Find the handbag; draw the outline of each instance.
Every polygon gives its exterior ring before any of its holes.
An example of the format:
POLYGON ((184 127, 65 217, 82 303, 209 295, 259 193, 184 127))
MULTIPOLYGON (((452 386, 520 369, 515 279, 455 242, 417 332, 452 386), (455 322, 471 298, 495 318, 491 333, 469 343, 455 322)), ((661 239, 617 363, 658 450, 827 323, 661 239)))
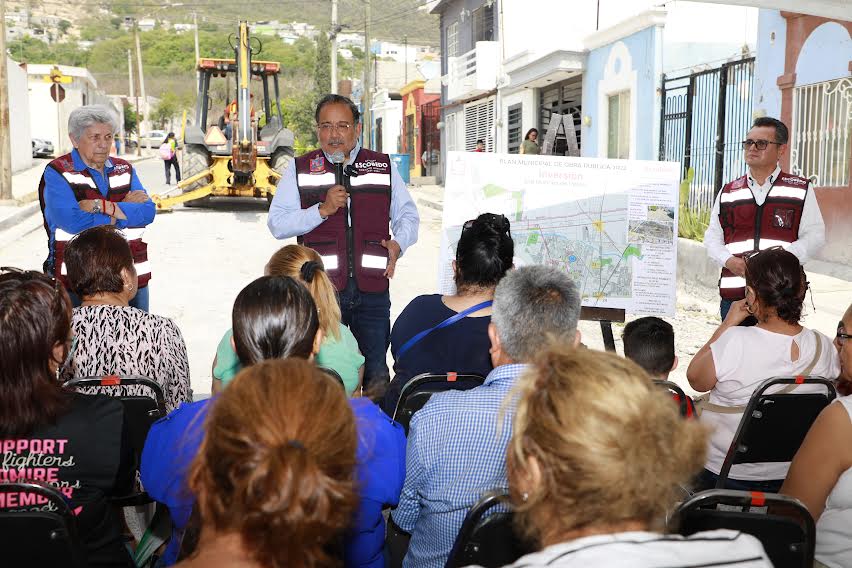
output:
POLYGON ((396 355, 395 359, 398 360, 417 343, 425 337, 434 331, 448 327, 463 319, 470 314, 480 310, 491 306, 493 302, 489 300, 473 306, 472 306, 461 312, 455 314, 433 327, 420 332, 411 338, 402 345, 396 355))
MULTIPOLYGON (((705 411, 721 414, 742 414, 748 405, 728 406, 720 405, 709 402, 709 392, 693 400, 698 415, 705 411)), ((810 363, 799 375, 806 377, 810 375, 817 363, 821 355, 822 349, 822 343, 818 335, 814 331, 816 342, 816 346, 814 356, 810 363)), ((785 386, 774 394, 788 394, 797 388, 799 384, 793 384, 785 386)))

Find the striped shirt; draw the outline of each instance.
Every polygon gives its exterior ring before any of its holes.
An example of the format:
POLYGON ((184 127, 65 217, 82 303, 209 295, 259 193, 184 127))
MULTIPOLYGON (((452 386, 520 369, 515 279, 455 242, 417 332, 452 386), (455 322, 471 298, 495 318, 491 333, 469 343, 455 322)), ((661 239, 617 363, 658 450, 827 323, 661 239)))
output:
POLYGON ((423 408, 414 415, 411 421, 406 454, 406 476, 399 506, 393 513, 393 520, 401 529, 413 535, 403 564, 405 568, 443 568, 467 512, 486 492, 507 488, 505 460, 507 446, 512 430, 512 412, 506 411, 503 421, 499 419, 504 399, 527 366, 520 364, 499 366, 491 371, 482 386, 466 391, 450 391, 434 395, 423 408))
POLYGON ((766 554, 760 541, 751 535, 729 530, 714 530, 694 534, 688 537, 647 532, 629 532, 590 536, 550 546, 539 552, 527 555, 512 564, 510 568, 530 568, 543 567, 566 568, 572 567, 583 568, 605 567, 610 568, 695 568, 702 567, 725 568, 771 568, 772 564, 766 554))

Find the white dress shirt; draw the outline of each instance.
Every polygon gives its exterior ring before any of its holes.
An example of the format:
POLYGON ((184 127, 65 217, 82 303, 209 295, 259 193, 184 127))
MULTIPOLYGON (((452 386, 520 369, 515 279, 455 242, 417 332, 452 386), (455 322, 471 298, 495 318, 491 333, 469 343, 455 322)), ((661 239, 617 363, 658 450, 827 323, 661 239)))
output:
MULTIPOLYGON (((803 207, 798 233, 798 239, 784 248, 795 255, 799 260, 803 264, 819 251, 825 242, 825 226, 812 184, 809 183, 803 207)), ((708 256, 723 267, 732 254, 725 245, 723 231, 719 220, 720 202, 721 191, 716 197, 710 217, 709 224, 704 236, 704 242, 708 256)), ((758 206, 763 204, 774 182, 781 173, 781 169, 778 165, 775 170, 767 177, 763 184, 758 184, 749 171, 747 178, 748 185, 758 206)))

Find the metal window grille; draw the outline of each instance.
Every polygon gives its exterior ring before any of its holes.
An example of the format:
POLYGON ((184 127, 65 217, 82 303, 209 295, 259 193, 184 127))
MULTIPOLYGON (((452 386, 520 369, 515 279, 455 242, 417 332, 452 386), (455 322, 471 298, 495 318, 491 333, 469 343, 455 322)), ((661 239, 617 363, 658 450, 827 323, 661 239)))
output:
POLYGON ((521 133, 522 127, 521 123, 522 115, 522 105, 520 104, 509 106, 508 111, 508 126, 507 130, 508 136, 508 152, 514 154, 518 153, 521 142, 522 132, 521 133))
POLYGON ((494 151, 494 141, 493 137, 494 127, 494 97, 489 99, 475 102, 470 104, 465 107, 465 150, 470 151, 475 150, 477 140, 483 140, 485 144, 485 150, 488 152, 494 151))
POLYGON ((494 14, 493 5, 486 5, 477 9, 472 12, 474 42, 481 41, 494 41, 494 14))
POLYGON ((449 57, 456 57, 459 53, 459 27, 458 22, 453 22, 447 26, 446 33, 447 55, 449 57))
POLYGON ((793 173, 809 178, 815 186, 832 187, 848 186, 850 177, 850 156, 852 149, 852 79, 844 78, 826 82, 796 87, 793 94, 793 118, 791 146, 791 168, 793 173))

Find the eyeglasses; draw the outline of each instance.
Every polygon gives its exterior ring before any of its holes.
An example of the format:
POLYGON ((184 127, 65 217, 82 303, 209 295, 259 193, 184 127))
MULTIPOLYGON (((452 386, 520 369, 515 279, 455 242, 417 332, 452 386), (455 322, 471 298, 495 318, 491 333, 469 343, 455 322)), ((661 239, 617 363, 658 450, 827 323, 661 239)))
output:
POLYGON ((343 122, 336 123, 326 122, 318 124, 318 129, 324 132, 331 132, 335 130, 341 132, 346 133, 354 127, 351 123, 343 122))
POLYGON ((747 150, 749 148, 753 145, 759 150, 762 151, 766 149, 770 144, 779 145, 783 145, 783 144, 762 139, 758 140, 747 139, 741 142, 743 150, 747 150))
POLYGON ((78 342, 78 338, 76 335, 72 337, 71 344, 62 363, 57 370, 57 377, 61 376, 62 374, 70 364, 73 358, 77 348, 78 342))
POLYGON ((49 274, 40 271, 21 269, 16 267, 4 266, 0 268, 0 275, 5 274, 16 275, 20 281, 40 280, 49 282, 53 287, 53 296, 52 301, 56 302, 60 288, 60 284, 58 280, 49 274))
POLYGON ((848 334, 838 331, 835 337, 837 344, 842 346, 844 343, 846 339, 848 339, 852 338, 852 334, 848 334))

